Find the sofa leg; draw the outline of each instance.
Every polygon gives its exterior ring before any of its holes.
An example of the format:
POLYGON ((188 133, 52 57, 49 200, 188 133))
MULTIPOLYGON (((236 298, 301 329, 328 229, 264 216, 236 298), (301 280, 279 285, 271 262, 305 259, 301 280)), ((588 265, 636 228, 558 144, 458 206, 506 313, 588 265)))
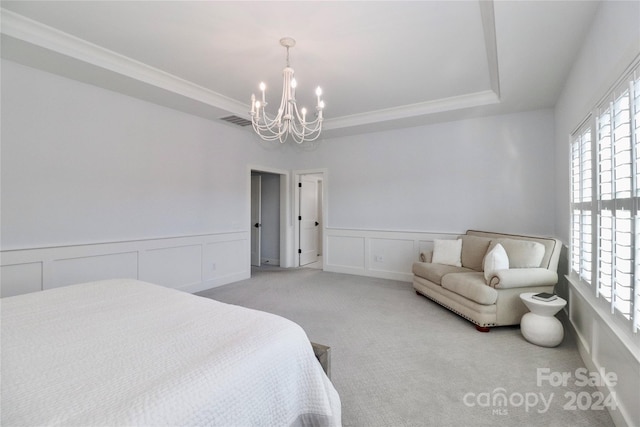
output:
POLYGON ((476 329, 480 332, 484 332, 487 333, 491 330, 490 329, 489 327, 485 327, 477 325, 475 325, 476 329))

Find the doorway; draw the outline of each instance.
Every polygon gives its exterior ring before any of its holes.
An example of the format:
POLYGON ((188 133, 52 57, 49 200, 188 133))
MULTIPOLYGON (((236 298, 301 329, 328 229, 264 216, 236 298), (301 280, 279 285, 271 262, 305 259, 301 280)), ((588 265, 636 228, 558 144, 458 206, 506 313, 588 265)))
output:
POLYGON ((295 175, 296 188, 294 205, 296 210, 297 225, 295 231, 295 241, 298 247, 297 254, 297 265, 314 268, 323 269, 324 264, 323 247, 325 225, 324 221, 326 209, 326 193, 325 170, 318 171, 298 171, 295 175))
POLYGON ((261 266, 262 233, 260 229, 262 220, 262 189, 261 185, 262 181, 262 177, 260 174, 251 172, 251 216, 250 221, 252 225, 251 228, 251 266, 261 266))
POLYGON ((287 171, 283 171, 259 167, 250 167, 250 216, 249 220, 250 234, 250 264, 257 267, 269 265, 286 267, 290 266, 286 258, 287 250, 287 189, 289 178, 287 171))

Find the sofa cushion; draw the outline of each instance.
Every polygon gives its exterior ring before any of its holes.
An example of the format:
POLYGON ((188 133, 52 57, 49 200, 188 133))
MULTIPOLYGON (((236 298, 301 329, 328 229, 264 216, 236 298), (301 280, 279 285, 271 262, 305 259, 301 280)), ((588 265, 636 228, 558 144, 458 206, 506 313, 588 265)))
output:
POLYGON ((441 264, 419 262, 415 262, 412 267, 413 274, 428 280, 436 284, 440 285, 443 276, 450 273, 468 272, 472 272, 472 270, 462 267, 458 267, 441 264))
POLYGON ((486 285, 482 272, 467 272, 465 273, 452 273, 445 275, 442 279, 442 287, 450 291, 462 296, 479 304, 486 305, 491 305, 496 303, 499 292, 495 289, 486 285))
POLYGON ((507 254, 505 250, 502 245, 498 243, 491 249, 487 253, 483 264, 484 276, 486 284, 490 284, 493 276, 497 271, 509 269, 509 259, 507 254))
POLYGON ((502 239, 493 239, 488 250, 491 250, 496 244, 500 243, 504 248, 509 259, 509 268, 523 268, 540 267, 545 253, 544 245, 540 243, 532 241, 504 238, 502 239))
POLYGON ((483 260, 487 252, 491 239, 483 237, 464 235, 461 236, 462 244, 461 262, 463 267, 471 268, 476 271, 483 271, 483 260))
POLYGON ((457 239, 455 240, 446 240, 434 239, 434 247, 432 257, 432 263, 435 263, 461 267, 461 259, 462 241, 457 239))

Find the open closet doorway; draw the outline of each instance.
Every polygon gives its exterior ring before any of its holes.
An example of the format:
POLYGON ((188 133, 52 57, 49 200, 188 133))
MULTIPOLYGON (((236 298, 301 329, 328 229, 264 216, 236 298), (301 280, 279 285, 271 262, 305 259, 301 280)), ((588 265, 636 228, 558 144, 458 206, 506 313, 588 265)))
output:
POLYGON ((286 196, 289 177, 287 172, 265 168, 251 167, 250 172, 250 228, 251 236, 250 240, 251 266, 257 266, 270 265, 287 267, 288 263, 286 259, 287 200, 286 196))
POLYGON ((314 268, 323 269, 323 252, 325 205, 326 184, 324 171, 298 171, 295 175, 295 202, 297 223, 295 240, 298 245, 297 265, 314 268))
POLYGON ((261 244, 262 236, 261 229, 262 217, 261 213, 262 209, 262 176, 257 173, 252 173, 251 178, 251 217, 250 221, 252 225, 251 232, 251 266, 261 266, 261 244))

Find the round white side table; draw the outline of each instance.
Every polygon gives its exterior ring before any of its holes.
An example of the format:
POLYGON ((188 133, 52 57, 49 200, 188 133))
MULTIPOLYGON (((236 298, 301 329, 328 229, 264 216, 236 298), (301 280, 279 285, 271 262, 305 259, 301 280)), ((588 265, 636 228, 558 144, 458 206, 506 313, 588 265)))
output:
POLYGON ((523 315, 520 326, 522 334, 526 340, 534 344, 545 347, 554 347, 560 344, 564 336, 564 330, 562 324, 555 316, 558 311, 565 307, 566 301, 559 297, 551 301, 542 301, 533 298, 534 292, 520 294, 521 299, 530 311, 530 312, 523 315))

